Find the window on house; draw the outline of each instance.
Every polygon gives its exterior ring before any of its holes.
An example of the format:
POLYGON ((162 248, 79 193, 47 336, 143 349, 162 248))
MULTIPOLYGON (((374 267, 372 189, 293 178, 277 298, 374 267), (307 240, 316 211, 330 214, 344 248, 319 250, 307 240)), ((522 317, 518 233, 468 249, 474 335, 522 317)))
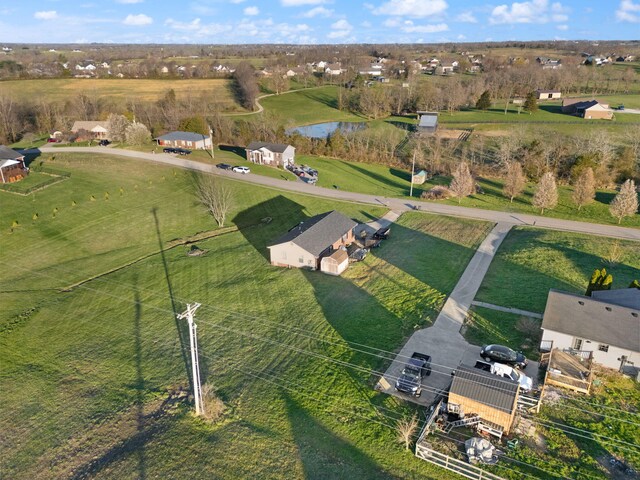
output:
POLYGON ((573 348, 576 350, 581 350, 583 342, 583 339, 577 338, 575 338, 573 342, 573 348))
POLYGON ((286 260, 287 258, 287 256, 286 251, 282 251, 281 254, 282 259, 286 260))
POLYGON ((609 346, 610 345, 603 344, 599 344, 598 350, 604 352, 608 352, 609 346))
POLYGON ((299 257, 299 263, 304 264, 304 259, 303 257, 299 257))

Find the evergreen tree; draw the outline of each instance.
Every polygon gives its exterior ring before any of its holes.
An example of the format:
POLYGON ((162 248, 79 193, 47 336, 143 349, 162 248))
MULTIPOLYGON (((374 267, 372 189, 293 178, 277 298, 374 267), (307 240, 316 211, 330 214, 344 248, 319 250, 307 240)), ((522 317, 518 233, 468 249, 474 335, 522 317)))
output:
POLYGON ((537 96, 536 92, 533 92, 533 91, 528 94, 524 103, 523 108, 531 114, 531 113, 535 113, 538 109, 537 96))
POLYGON ((476 108, 482 110, 487 110, 491 105, 491 99, 489 90, 485 90, 477 101, 476 104, 476 108))

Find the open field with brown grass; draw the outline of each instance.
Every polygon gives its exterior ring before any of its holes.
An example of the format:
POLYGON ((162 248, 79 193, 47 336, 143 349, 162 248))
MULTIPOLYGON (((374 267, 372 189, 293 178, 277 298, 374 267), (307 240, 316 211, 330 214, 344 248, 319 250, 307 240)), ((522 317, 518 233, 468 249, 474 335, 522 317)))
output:
POLYGON ((209 93, 227 110, 244 111, 236 102, 230 87, 232 80, 224 79, 74 79, 48 79, 5 81, 0 83, 2 91, 13 98, 64 102, 80 93, 84 93, 91 96, 99 96, 104 99, 118 100, 132 98, 152 101, 161 98, 170 89, 174 90, 178 98, 205 93, 209 93))

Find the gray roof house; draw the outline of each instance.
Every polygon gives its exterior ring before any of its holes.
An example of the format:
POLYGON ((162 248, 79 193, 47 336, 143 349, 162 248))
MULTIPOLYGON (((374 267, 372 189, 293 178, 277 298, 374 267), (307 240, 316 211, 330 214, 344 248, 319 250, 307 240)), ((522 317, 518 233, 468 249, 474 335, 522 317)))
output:
POLYGON ((246 159, 257 164, 264 164, 274 166, 286 167, 294 164, 295 160, 295 147, 290 145, 265 142, 261 142, 253 141, 246 148, 246 159))
POLYGON ((591 297, 550 289, 541 327, 543 331, 541 349, 547 351, 553 348, 572 351, 586 351, 592 353, 593 362, 611 368, 626 370, 640 367, 640 289, 620 289, 593 293, 591 297))
POLYGON ((269 246, 271 265, 286 267, 307 268, 315 271, 320 268, 320 262, 323 257, 331 255, 335 251, 354 242, 354 229, 357 223, 335 210, 317 215, 306 220, 293 227, 285 234, 276 240, 269 246))
POLYGON ((512 428, 517 408, 517 400, 519 392, 519 383, 467 365, 460 365, 454 372, 448 396, 449 410, 453 406, 459 410, 459 415, 472 416, 476 415, 492 429, 508 433, 512 428))
POLYGON ((212 145, 211 137, 203 134, 190 132, 178 131, 174 131, 158 137, 155 139, 160 146, 185 148, 190 149, 203 149, 210 148, 212 145))
POLYGON ((417 132, 430 135, 435 133, 437 129, 438 121, 438 112, 417 111, 418 119, 417 132))
POLYGON ((25 165, 24 160, 24 155, 17 151, 3 145, 0 145, 0 183, 10 183, 22 179, 28 174, 28 170, 25 165))
POLYGON ((93 137, 101 139, 107 139, 109 135, 108 128, 108 121, 75 121, 71 129, 72 133, 86 132, 92 135, 93 137))

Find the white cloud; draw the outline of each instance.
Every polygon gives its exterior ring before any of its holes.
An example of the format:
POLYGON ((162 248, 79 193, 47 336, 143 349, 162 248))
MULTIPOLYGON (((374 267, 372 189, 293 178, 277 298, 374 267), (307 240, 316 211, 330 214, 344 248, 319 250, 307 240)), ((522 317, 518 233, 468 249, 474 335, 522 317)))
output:
POLYGON ((118 2, 116 3, 125 4, 136 4, 141 3, 145 0, 115 0, 118 2))
POLYGON ((459 40, 465 40, 466 38, 466 36, 462 34, 459 34, 456 38, 459 40))
POLYGON ((364 22, 361 22, 360 26, 364 28, 371 28, 372 26, 371 22, 367 21, 362 21, 364 22))
POLYGON ((382 15, 409 16, 414 17, 423 17, 437 15, 444 13, 448 7, 446 0, 389 0, 373 10, 373 14, 382 15))
POLYGON ((569 29, 569 26, 565 24, 560 24, 562 25, 558 25, 557 28, 559 30, 565 31, 569 29))
POLYGON ((510 6, 505 4, 498 6, 493 9, 489 20, 491 24, 507 24, 530 23, 546 23, 550 21, 557 22, 564 22, 568 20, 567 9, 558 2, 549 5, 549 0, 531 0, 523 2, 514 2, 510 6))
POLYGON ((239 4, 244 2, 246 0, 231 0, 231 3, 235 4, 239 4))
POLYGON ((285 7, 292 7, 306 5, 316 5, 326 3, 326 0, 281 0, 281 5, 285 7))
POLYGON ((259 14, 259 8, 256 6, 251 6, 250 7, 246 7, 243 11, 244 15, 250 16, 254 16, 259 14))
POLYGON ((343 38, 348 36, 353 30, 353 26, 345 19, 341 19, 331 24, 332 31, 328 33, 327 37, 331 39, 343 38))
POLYGON ((124 25, 137 26, 141 26, 148 25, 153 23, 153 19, 145 14, 140 14, 136 15, 130 14, 123 20, 124 25))
POLYGON ((56 11, 38 11, 34 13, 34 18, 41 20, 50 20, 58 18, 58 15, 56 11))
POLYGON ((640 23, 640 3, 636 4, 631 0, 622 0, 616 13, 616 18, 620 21, 630 22, 635 23, 640 23))
POLYGON ((334 10, 325 8, 326 7, 319 6, 313 8, 302 15, 302 17, 307 18, 313 18, 317 16, 328 17, 329 17, 334 14, 334 10))
POLYGON ((410 21, 405 21, 401 29, 404 33, 433 33, 447 31, 448 29, 448 25, 444 23, 436 24, 419 25, 415 25, 410 21))
POLYGON ((468 23, 477 23, 477 20, 475 16, 474 16, 472 12, 463 12, 456 16, 456 21, 468 23))

